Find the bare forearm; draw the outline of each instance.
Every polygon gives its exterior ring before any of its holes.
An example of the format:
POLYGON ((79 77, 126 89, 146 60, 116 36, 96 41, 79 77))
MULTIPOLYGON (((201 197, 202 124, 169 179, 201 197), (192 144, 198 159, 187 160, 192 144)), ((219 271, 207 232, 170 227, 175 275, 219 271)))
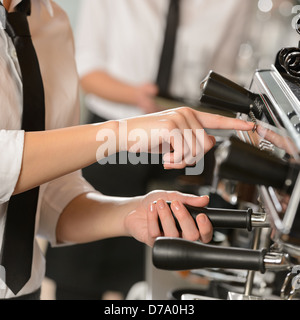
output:
POLYGON ((87 193, 79 196, 72 201, 70 203, 64 210, 58 222, 56 232, 58 243, 84 243, 112 237, 125 236, 129 236, 129 235, 124 226, 125 216, 136 208, 136 207, 141 200, 140 197, 132 198, 120 198, 104 196, 98 193, 87 193))
POLYGON ((105 72, 99 70, 88 74, 81 79, 81 83, 82 87, 85 92, 94 94, 104 99, 120 103, 135 105, 137 104, 137 97, 136 88, 126 83, 122 82, 111 76, 105 72))
POLYGON ((25 133, 24 149, 22 166, 19 178, 15 190, 15 194, 20 193, 54 179, 87 166, 97 161, 96 156, 97 149, 102 142, 96 140, 96 136, 100 129, 113 129, 117 134, 117 123, 113 122, 109 122, 99 125, 86 125, 42 132, 31 132, 25 133))
POLYGON ((62 213, 58 221, 56 231, 57 241, 60 243, 83 243, 90 242, 112 237, 125 236, 130 236, 152 247, 157 236, 177 237, 181 236, 189 240, 194 241, 200 239, 204 242, 210 241, 212 234, 212 227, 210 221, 203 214, 199 214, 196 220, 198 226, 184 206, 179 203, 191 205, 197 207, 203 207, 207 205, 209 201, 209 197, 198 197, 190 195, 186 195, 176 192, 153 191, 146 195, 132 198, 122 198, 105 196, 95 192, 91 193, 83 194, 72 200, 62 213), (171 207, 181 227, 182 232, 180 236, 170 209, 164 201, 172 201, 171 207), (161 224, 159 225, 158 218, 159 216, 161 224), (152 202, 157 200, 157 205, 152 202))
POLYGON ((174 153, 170 152, 165 154, 167 161, 167 169, 182 168, 193 163, 189 159, 194 160, 194 153, 202 148, 205 154, 214 144, 215 140, 208 136, 204 130, 200 130, 204 141, 200 144, 196 136, 184 135, 186 129, 191 128, 193 133, 202 128, 247 130, 253 129, 253 123, 249 123, 239 120, 203 113, 185 107, 136 118, 130 118, 125 121, 111 121, 93 125, 88 125, 41 132, 29 132, 25 134, 24 152, 21 171, 14 193, 19 193, 84 167, 121 150, 130 151, 132 147, 139 152, 157 152, 162 144, 171 142, 170 150, 174 149, 174 153), (181 144, 175 143, 172 138, 173 131, 178 129, 181 134, 179 138, 184 139, 189 148, 187 153, 181 148, 181 144), (178 155, 178 159, 171 159, 174 154, 178 155), (160 134, 161 129, 164 134, 160 134), (120 123, 124 125, 119 127, 120 123))

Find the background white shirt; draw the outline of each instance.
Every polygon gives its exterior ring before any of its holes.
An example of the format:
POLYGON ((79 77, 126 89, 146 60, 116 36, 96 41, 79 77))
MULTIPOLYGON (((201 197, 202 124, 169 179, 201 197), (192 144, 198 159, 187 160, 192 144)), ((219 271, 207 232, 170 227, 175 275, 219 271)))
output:
MULTIPOLYGON (((67 16, 54 2, 47 0, 32 0, 32 13, 29 22, 33 40, 39 60, 45 91, 46 119, 46 130, 76 125, 79 123, 79 92, 77 71, 74 59, 74 46, 72 33, 67 16)), ((8 201, 14 190, 21 168, 24 138, 24 132, 20 130, 22 110, 22 85, 20 77, 19 67, 14 46, 4 30, 0 29, 0 249, 1 247, 8 201)), ((55 233, 56 224, 61 212, 70 201, 80 194, 95 190, 82 178, 80 170, 41 186, 36 221, 36 234, 46 238, 53 245, 57 245, 55 233)), ((18 295, 28 294, 40 287, 44 277, 45 267, 45 261, 37 242, 35 242, 32 275, 30 280, 18 295)), ((8 298, 14 296, 12 292, 0 284, 0 298, 8 298)), ((17 4, 21 1, 14 1, 13 5, 17 4)))
MULTIPOLYGON (((284 46, 297 46, 298 36, 291 26, 291 17, 287 11, 292 11, 292 4, 287 1, 273 0, 273 9, 267 12, 262 12, 258 6, 258 0, 181 0, 180 26, 179 26, 176 45, 172 80, 170 90, 173 95, 193 101, 199 99, 199 85, 210 69, 222 74, 243 85, 249 86, 254 72, 257 68, 268 68, 274 63, 277 52, 284 46)), ((76 52, 79 74, 83 76, 98 69, 103 70, 120 80, 135 85, 155 81, 157 73, 164 34, 169 0, 91 0, 87 1, 81 0, 81 5, 78 12, 78 23, 76 27, 76 52)), ((85 99, 86 107, 99 116, 108 119, 116 119, 142 114, 141 110, 135 106, 124 105, 99 98, 89 93, 85 99)))
MULTIPOLYGON (((98 69, 106 71, 114 77, 129 84, 137 85, 147 82, 155 82, 157 73, 165 29, 169 0, 90 0, 81 2, 81 7, 78 13, 79 21, 77 26, 76 49, 76 55, 79 73, 81 77, 98 69)), ((244 30, 250 17, 255 1, 236 0, 183 0, 181 4, 180 23, 177 36, 172 80, 170 90, 172 95, 193 100, 199 100, 199 84, 211 68, 215 68, 221 73, 228 76, 234 72, 239 48, 243 40, 244 30)), ((107 119, 114 119, 137 115, 143 113, 138 107, 119 104, 101 99, 89 93, 86 97, 86 106, 95 113, 107 119)))

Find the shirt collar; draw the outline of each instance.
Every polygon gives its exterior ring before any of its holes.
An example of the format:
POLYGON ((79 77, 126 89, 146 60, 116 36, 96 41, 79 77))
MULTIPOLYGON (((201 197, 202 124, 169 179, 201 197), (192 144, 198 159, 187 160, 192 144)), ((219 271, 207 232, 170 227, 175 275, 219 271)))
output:
MULTIPOLYGON (((7 9, 10 11, 22 1, 23 0, 12 0, 11 3, 10 7, 7 9)), ((3 3, 3 0, 0 1, 3 3)))
MULTIPOLYGON (((47 10, 52 17, 53 15, 53 8, 50 0, 32 0, 35 1, 42 2, 45 6, 47 9, 47 10)), ((9 9, 10 10, 11 10, 19 4, 22 0, 12 0, 11 5, 9 9)), ((3 0, 0 0, 2 2, 3 4, 3 0)))

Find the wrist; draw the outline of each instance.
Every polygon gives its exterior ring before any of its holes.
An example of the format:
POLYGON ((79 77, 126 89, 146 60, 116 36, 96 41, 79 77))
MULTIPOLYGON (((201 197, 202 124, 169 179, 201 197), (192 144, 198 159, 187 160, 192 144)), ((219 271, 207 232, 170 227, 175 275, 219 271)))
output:
POLYGON ((128 123, 127 119, 123 119, 118 121, 118 125, 117 142, 117 148, 118 152, 127 151, 128 151, 128 123))
POLYGON ((142 203, 144 198, 144 196, 136 196, 131 198, 127 204, 127 207, 122 214, 122 222, 123 234, 124 236, 128 236, 135 237, 134 232, 135 227, 134 224, 135 220, 134 216, 136 216, 138 210, 142 207, 142 203))
POLYGON ((96 156, 97 160, 98 161, 102 159, 111 155, 119 152, 119 121, 115 120, 110 120, 112 121, 108 121, 101 123, 89 125, 91 126, 95 126, 95 131, 97 146, 96 156))

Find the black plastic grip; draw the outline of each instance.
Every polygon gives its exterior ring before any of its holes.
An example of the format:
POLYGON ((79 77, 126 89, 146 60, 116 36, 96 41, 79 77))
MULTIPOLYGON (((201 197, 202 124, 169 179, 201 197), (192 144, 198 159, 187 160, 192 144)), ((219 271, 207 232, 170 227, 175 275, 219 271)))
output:
POLYGON ((250 270, 265 272, 264 257, 267 251, 263 250, 256 250, 216 246, 208 245, 197 242, 193 242, 182 239, 162 237, 157 239, 154 244, 152 252, 152 257, 153 265, 157 268, 165 270, 186 270, 206 268, 222 268, 250 270))
MULTIPOLYGON (((252 209, 250 208, 247 210, 235 210, 214 208, 196 207, 185 205, 185 206, 193 218, 196 224, 196 218, 200 213, 204 213, 209 219, 214 229, 246 229, 250 232, 252 230, 251 217, 252 213, 252 209)), ((180 233, 181 228, 177 219, 171 209, 171 211, 174 219, 178 230, 180 233)), ((160 219, 159 220, 159 226, 161 231, 163 231, 160 219)), ((170 206, 171 202, 166 203, 170 206)))
POLYGON ((273 155, 266 151, 261 150, 254 146, 244 142, 234 136, 222 144, 216 151, 216 157, 219 162, 218 177, 226 179, 235 180, 251 184, 270 186, 290 192, 295 184, 300 169, 297 163, 294 164, 283 160, 273 155))
POLYGON ((235 113, 241 113, 248 114, 251 110, 258 119, 260 117, 261 109, 260 101, 261 100, 257 99, 258 95, 251 92, 243 87, 220 75, 212 71, 210 71, 206 78, 202 81, 200 86, 201 96, 200 100, 201 104, 210 107, 231 111, 235 113))

